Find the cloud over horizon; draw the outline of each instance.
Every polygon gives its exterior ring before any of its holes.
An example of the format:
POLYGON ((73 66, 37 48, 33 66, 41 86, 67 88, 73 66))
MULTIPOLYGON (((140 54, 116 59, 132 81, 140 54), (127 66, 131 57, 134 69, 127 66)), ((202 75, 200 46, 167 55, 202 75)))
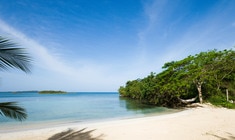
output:
POLYGON ((50 2, 43 2, 37 1, 33 3, 29 1, 25 1, 14 3, 5 3, 0 6, 0 30, 1 36, 7 37, 18 44, 22 47, 26 48, 33 59, 33 69, 32 74, 28 75, 15 71, 8 72, 1 75, 2 83, 0 86, 0 90, 32 90, 55 89, 73 91, 115 91, 127 81, 147 76, 151 72, 160 72, 163 64, 167 62, 180 59, 204 51, 215 49, 227 49, 232 48, 235 44, 234 38, 235 34, 235 19, 232 15, 235 11, 235 1, 213 1, 207 0, 203 1, 199 0, 188 1, 182 0, 171 1, 165 0, 154 0, 152 1, 135 1, 125 5, 126 1, 118 2, 99 2, 93 1, 93 7, 90 3, 72 2, 61 3, 56 1, 50 2), (53 7, 48 7, 48 5, 53 5, 53 7))

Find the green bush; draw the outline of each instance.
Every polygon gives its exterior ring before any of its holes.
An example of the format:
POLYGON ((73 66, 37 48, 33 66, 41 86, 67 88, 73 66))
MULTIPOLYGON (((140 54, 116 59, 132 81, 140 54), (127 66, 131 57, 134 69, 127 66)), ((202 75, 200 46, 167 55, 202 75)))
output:
POLYGON ((231 103, 226 100, 226 96, 222 94, 218 95, 214 95, 209 98, 208 101, 214 105, 219 106, 220 106, 228 108, 235 109, 235 104, 233 103, 231 103))

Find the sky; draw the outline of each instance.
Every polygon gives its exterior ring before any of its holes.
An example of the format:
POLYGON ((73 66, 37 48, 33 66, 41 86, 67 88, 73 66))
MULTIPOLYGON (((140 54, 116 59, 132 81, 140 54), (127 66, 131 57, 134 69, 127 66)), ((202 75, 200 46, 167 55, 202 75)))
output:
POLYGON ((124 86, 127 81, 145 77, 152 72, 158 73, 162 71, 162 66, 167 62, 180 60, 190 55, 194 55, 200 52, 215 49, 221 50, 234 48, 235 44, 235 0, 47 0, 0 0, 0 35, 10 39, 21 47, 26 49, 32 60, 31 73, 27 74, 18 70, 0 71, 0 91, 46 90, 82 91, 117 91, 120 86, 124 86))

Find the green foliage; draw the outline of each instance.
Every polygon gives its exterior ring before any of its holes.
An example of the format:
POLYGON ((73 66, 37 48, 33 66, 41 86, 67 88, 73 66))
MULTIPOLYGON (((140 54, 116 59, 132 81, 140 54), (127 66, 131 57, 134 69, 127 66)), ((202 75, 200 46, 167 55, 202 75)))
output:
POLYGON ((30 62, 31 60, 27 53, 25 53, 24 49, 15 47, 16 46, 18 46, 7 39, 4 38, 0 36, 0 70, 9 70, 9 68, 15 68, 23 71, 27 73, 30 72, 30 62))
POLYGON ((3 102, 5 103, 0 103, 0 115, 8 117, 14 119, 21 121, 26 119, 27 117, 26 110, 23 108, 19 106, 18 105, 16 102, 3 102))
POLYGON ((63 94, 68 93, 64 91, 60 91, 48 90, 43 90, 45 91, 40 91, 37 93, 42 94, 63 94))
POLYGON ((208 100, 209 102, 216 106, 220 106, 228 108, 235 109, 235 104, 233 103, 229 103, 231 102, 226 101, 226 96, 222 94, 218 94, 220 95, 215 95, 211 96, 208 100))
POLYGON ((195 96, 199 95, 199 99, 202 104, 202 98, 207 99, 215 95, 220 94, 223 89, 228 89, 231 93, 235 92, 235 50, 226 50, 220 51, 214 50, 206 52, 202 52, 193 56, 189 56, 183 60, 169 62, 164 64, 162 72, 158 74, 152 73, 143 79, 139 79, 127 82, 125 86, 120 87, 119 92, 121 96, 127 97, 141 101, 149 104, 153 104, 161 106, 174 107, 185 105, 178 99, 181 98, 186 99, 195 97, 195 96))
MULTIPOLYGON (((30 71, 30 64, 31 60, 27 53, 25 53, 24 49, 15 47, 16 46, 18 46, 14 43, 13 43, 7 39, 4 38, 0 36, 0 70, 8 70, 11 68, 19 69, 20 70, 24 72, 29 73, 30 71)), ((15 119, 21 121, 27 118, 27 115, 25 109, 17 105, 17 103, 13 102, 3 102, 5 103, 0 103, 0 115, 15 119)))

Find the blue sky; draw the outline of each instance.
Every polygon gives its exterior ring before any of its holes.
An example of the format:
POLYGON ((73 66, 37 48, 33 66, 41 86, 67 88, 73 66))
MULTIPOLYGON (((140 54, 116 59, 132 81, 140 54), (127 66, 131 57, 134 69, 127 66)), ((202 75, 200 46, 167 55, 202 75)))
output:
POLYGON ((11 39, 22 47, 26 48, 33 60, 32 67, 32 73, 28 74, 15 70, 7 72, 1 72, 0 91, 31 90, 44 90, 48 89, 71 91, 117 91, 120 86, 124 85, 126 81, 144 77, 153 72, 159 73, 163 64, 173 60, 179 60, 190 55, 213 49, 229 49, 235 46, 235 0, 143 0, 53 0, 49 1, 43 0, 0 0, 0 35, 11 39))

